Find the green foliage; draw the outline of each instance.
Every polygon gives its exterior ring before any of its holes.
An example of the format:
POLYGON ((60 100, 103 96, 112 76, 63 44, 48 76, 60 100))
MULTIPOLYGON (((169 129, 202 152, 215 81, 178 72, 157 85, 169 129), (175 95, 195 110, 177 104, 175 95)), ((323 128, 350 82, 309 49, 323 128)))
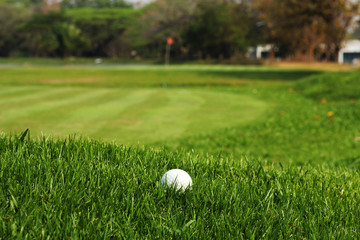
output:
POLYGON ((63 52, 63 56, 80 56, 80 54, 84 48, 87 49, 90 44, 89 42, 85 37, 80 29, 75 26, 75 25, 64 22, 65 23, 60 23, 54 26, 54 31, 57 36, 58 36, 58 40, 61 44, 61 48, 57 51, 63 52))
POLYGON ((32 7, 37 6, 42 3, 42 0, 0 0, 0 4, 5 4, 9 6, 24 8, 28 8, 32 7))
POLYGON ((125 30, 136 18, 136 11, 132 9, 108 9, 104 8, 99 10, 89 8, 73 9, 63 12, 50 12, 46 14, 32 14, 26 22, 23 19, 22 12, 20 9, 8 7, 2 8, 0 6, 0 11, 6 12, 3 17, 7 17, 7 24, 4 24, 4 32, 0 31, 0 36, 4 36, 0 42, 0 54, 7 56, 13 51, 20 55, 42 57, 49 56, 56 57, 79 56, 107 56, 116 57, 127 51, 126 46, 123 42, 122 38, 122 34, 125 30), (14 41, 12 38, 18 35, 18 40, 14 41))
POLYGON ((250 45, 249 33, 250 29, 255 27, 255 20, 250 18, 249 14, 250 14, 246 6, 241 4, 232 4, 216 1, 208 2, 210 1, 203 1, 197 6, 197 10, 194 15, 194 19, 183 32, 184 38, 184 45, 189 47, 189 55, 199 54, 205 54, 205 56, 199 56, 200 58, 205 57, 217 58, 222 57, 228 58, 238 53, 244 54, 250 45))
POLYGON ((161 58, 165 51, 166 41, 168 37, 173 38, 174 42, 172 46, 172 56, 179 59, 185 56, 180 50, 184 47, 181 34, 184 29, 186 29, 193 16, 197 3, 197 1, 185 0, 158 0, 150 4, 141 10, 141 14, 138 19, 129 28, 126 34, 128 41, 133 48, 136 48, 141 55, 147 57, 154 57, 161 58))
POLYGON ((8 5, 0 4, 0 26, 1 24, 0 31, 0 56, 6 56, 14 54, 13 50, 14 51, 18 50, 18 45, 21 43, 18 39, 20 34, 19 29, 29 18, 29 12, 25 10, 8 5))
POLYGON ((68 18, 61 12, 51 12, 47 14, 34 14, 31 20, 21 27, 22 37, 26 40, 23 44, 24 51, 33 52, 37 56, 59 56, 63 57, 69 55, 75 54, 80 51, 79 49, 87 45, 87 40, 83 36, 81 30, 74 25, 69 23, 68 18))
POLYGON ((255 24, 257 19, 248 6, 244 3, 225 2, 216 0, 210 1, 198 1, 178 0, 174 1, 166 0, 160 0, 153 3, 144 9, 138 21, 128 29, 127 34, 132 46, 144 52, 144 47, 151 54, 161 56, 165 52, 166 39, 171 36, 174 40, 174 45, 171 46, 171 56, 176 59, 183 59, 224 58, 228 59, 234 56, 238 57, 246 52, 250 44, 255 44, 259 43, 259 29, 255 24))
POLYGON ((171 48, 171 58, 177 61, 210 59, 217 59, 223 63, 246 63, 245 54, 250 46, 255 46, 261 43, 272 43, 278 56, 294 58, 298 60, 335 60, 349 25, 359 6, 347 0, 341 1, 325 0, 316 2, 309 0, 304 1, 294 0, 274 1, 276 0, 242 1, 201 0, 158 0, 139 10, 135 10, 123 0, 66 0, 59 2, 44 2, 40 0, 0 0, 0 23, 3 27, 0 31, 0 56, 27 56, 62 57, 72 55, 85 57, 136 58, 155 59, 162 62, 166 46, 166 38, 171 37, 175 40, 171 48), (130 54, 132 50, 136 50, 136 54, 130 54), (59 10, 66 12, 50 13, 59 10))
MULTIPOLYGON (((49 2, 46 4, 60 4, 62 9, 77 8, 81 8, 85 7, 92 8, 133 8, 132 4, 129 3, 123 0, 70 0, 64 0, 60 2, 49 2)), ((41 10, 41 6, 45 3, 41 0, 0 0, 0 4, 4 3, 5 4, 14 6, 27 8, 31 8, 37 11, 41 10)))
POLYGON ((93 21, 109 21, 109 19, 115 19, 120 22, 121 19, 124 22, 120 25, 124 27, 136 18, 135 12, 136 13, 137 11, 132 9, 112 8, 95 9, 91 8, 78 8, 76 9, 69 9, 66 11, 66 15, 68 16, 76 22, 79 21, 84 22, 88 21, 90 25, 92 20, 93 21))
POLYGON ((61 5, 63 9, 74 8, 122 8, 132 8, 132 5, 123 0, 65 0, 61 2, 61 5))
POLYGON ((129 50, 127 45, 123 39, 123 32, 136 20, 137 12, 132 9, 115 9, 107 8, 101 9, 82 8, 78 9, 72 9, 67 11, 66 13, 72 20, 77 27, 82 31, 84 38, 89 40, 91 46, 83 53, 88 56, 103 56, 118 57, 122 55, 128 55, 129 50))

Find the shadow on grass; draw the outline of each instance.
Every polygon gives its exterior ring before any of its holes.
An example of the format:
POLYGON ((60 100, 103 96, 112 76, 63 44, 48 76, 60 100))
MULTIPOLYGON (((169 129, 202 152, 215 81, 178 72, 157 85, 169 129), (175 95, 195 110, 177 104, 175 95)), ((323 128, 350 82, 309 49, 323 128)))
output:
POLYGON ((259 71, 255 70, 244 70, 240 71, 215 71, 199 72, 200 75, 210 75, 216 77, 230 78, 234 78, 250 80, 267 80, 288 81, 295 81, 307 77, 318 74, 323 73, 322 71, 312 70, 268 70, 270 71, 264 70, 259 71))

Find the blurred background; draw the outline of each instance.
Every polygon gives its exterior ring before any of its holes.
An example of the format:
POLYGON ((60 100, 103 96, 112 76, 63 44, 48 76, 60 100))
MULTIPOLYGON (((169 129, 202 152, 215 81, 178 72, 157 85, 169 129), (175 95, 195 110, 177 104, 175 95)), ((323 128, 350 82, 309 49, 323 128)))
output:
POLYGON ((125 61, 162 63, 171 55, 171 62, 198 62, 232 64, 256 64, 266 61, 319 61, 357 64, 357 60, 360 56, 359 2, 347 0, 160 0, 153 1, 127 0, 0 0, 0 57, 20 58, 25 57, 40 57, 66 59, 103 58, 125 61))

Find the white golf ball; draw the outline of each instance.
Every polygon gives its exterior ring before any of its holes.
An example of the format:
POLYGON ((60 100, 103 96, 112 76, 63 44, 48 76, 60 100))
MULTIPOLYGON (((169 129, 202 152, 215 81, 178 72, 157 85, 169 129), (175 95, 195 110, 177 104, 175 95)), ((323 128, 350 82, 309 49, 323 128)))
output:
POLYGON ((192 180, 189 174, 186 172, 180 169, 173 169, 168 171, 162 176, 161 180, 161 184, 164 186, 172 187, 176 188, 177 192, 179 190, 185 191, 184 190, 188 188, 191 189, 192 184, 192 180))

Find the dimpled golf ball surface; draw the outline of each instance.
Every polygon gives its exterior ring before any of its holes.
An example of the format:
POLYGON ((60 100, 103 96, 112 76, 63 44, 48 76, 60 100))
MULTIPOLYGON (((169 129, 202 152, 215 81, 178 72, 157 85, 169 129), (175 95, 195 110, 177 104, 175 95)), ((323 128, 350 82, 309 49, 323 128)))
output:
POLYGON ((192 180, 189 174, 186 172, 180 169, 173 169, 166 172, 161 179, 161 184, 164 186, 175 187, 177 191, 180 190, 184 191, 184 190, 188 188, 191 189, 192 184, 192 180))

